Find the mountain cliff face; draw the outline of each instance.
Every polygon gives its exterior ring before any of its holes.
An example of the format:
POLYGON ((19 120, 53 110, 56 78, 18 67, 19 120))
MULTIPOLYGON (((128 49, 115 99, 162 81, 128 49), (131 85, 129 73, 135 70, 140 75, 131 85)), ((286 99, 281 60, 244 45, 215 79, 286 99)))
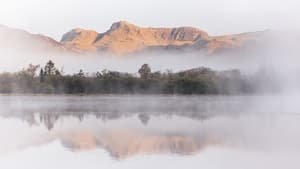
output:
POLYGON ((124 55, 133 54, 148 49, 154 50, 161 49, 159 50, 181 49, 190 48, 199 51, 204 51, 209 54, 211 54, 221 49, 226 49, 242 47, 248 41, 253 40, 257 37, 255 33, 221 36, 214 37, 203 31, 196 28, 190 27, 168 28, 145 28, 123 21, 114 23, 108 31, 104 33, 99 33, 90 30, 78 29, 72 30, 64 35, 61 41, 61 43, 71 50, 74 50, 78 52, 105 52, 116 55, 124 55))
POLYGON ((98 36, 98 34, 96 31, 90 30, 86 30, 79 28, 75 29, 74 29, 67 33, 63 35, 61 42, 67 48, 80 53, 81 52, 93 52, 97 51, 97 49, 94 45, 94 43, 98 36))
POLYGON ((105 50, 112 53, 121 55, 124 54, 133 53, 141 50, 147 47, 154 46, 164 46, 173 45, 177 46, 194 44, 198 39, 205 40, 209 39, 207 33, 197 29, 188 27, 175 28, 171 29, 167 28, 141 28, 129 23, 125 22, 117 22, 119 23, 114 23, 109 31, 99 36, 99 39, 95 43, 96 47, 101 50, 105 50))
POLYGON ((71 50, 74 50, 78 52, 107 52, 112 54, 121 55, 134 53, 142 50, 148 47, 155 46, 164 46, 173 45, 177 46, 190 45, 194 44, 198 40, 208 40, 209 38, 207 33, 198 29, 189 27, 171 28, 143 28, 124 21, 114 23, 108 31, 104 33, 98 33, 92 30, 76 29, 72 30, 64 35, 61 41, 63 44, 71 50))
POLYGON ((113 23, 109 30, 103 33, 99 33, 93 30, 87 30, 79 28, 74 29, 64 34, 60 42, 58 42, 47 36, 32 34, 22 30, 12 29, 4 26, 0 26, 0 47, 6 50, 10 48, 21 51, 40 52, 46 51, 62 53, 72 53, 83 54, 87 53, 98 54, 124 55, 137 54, 135 53, 146 52, 150 50, 155 51, 162 51, 167 52, 173 50, 193 50, 193 52, 203 52, 207 54, 212 54, 228 50, 238 50, 243 48, 249 44, 249 42, 254 41, 259 38, 258 33, 250 33, 222 36, 210 36, 205 32, 199 29, 191 27, 167 28, 148 28, 140 27, 125 21, 113 23))

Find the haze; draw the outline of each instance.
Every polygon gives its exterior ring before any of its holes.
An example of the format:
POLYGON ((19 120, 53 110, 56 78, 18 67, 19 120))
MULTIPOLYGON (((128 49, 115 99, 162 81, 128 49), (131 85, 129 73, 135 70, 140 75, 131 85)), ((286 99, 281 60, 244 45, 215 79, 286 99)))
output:
POLYGON ((120 20, 127 20, 142 26, 164 27, 193 26, 209 31, 209 33, 214 35, 253 31, 269 29, 295 30, 300 28, 300 24, 296 19, 300 13, 298 9, 300 2, 296 0, 285 0, 284 3, 279 0, 227 0, 223 1, 215 0, 205 1, 187 0, 183 1, 177 0, 170 1, 150 0, 130 0, 126 1, 118 0, 103 1, 95 0, 54 0, 50 1, 44 0, 28 0, 24 1, 12 0, 2 0, 0 10, 0 24, 23 29, 36 33, 44 34, 53 37, 59 41, 63 33, 75 27, 81 27, 94 29, 100 32, 106 31, 112 22, 120 20))
POLYGON ((175 0, 171 1, 151 0, 30 0, 23 1, 10 0, 2 0, 0 10, 0 168, 9 169, 19 169, 54 168, 60 169, 95 168, 205 168, 210 169, 219 168, 298 169, 300 153, 300 80, 299 51, 300 23, 297 19, 300 14, 300 1, 294 0, 204 0, 175 0))

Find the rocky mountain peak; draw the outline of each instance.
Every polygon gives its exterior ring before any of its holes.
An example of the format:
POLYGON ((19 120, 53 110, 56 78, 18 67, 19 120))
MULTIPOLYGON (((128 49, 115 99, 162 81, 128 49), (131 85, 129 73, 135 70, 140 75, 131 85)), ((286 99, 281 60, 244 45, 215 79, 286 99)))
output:
POLYGON ((126 21, 121 21, 113 23, 110 29, 112 31, 118 29, 128 30, 132 28, 137 28, 137 26, 126 21))
POLYGON ((72 41, 77 39, 81 39, 81 40, 85 39, 89 39, 94 36, 98 34, 96 31, 92 30, 88 30, 81 28, 76 28, 64 34, 61 40, 62 44, 64 42, 72 41))
POLYGON ((68 48, 72 49, 72 50, 80 53, 85 52, 95 51, 96 49, 93 45, 93 44, 96 39, 99 33, 93 30, 88 30, 80 28, 76 28, 64 34, 61 40, 61 44, 62 43, 68 48))

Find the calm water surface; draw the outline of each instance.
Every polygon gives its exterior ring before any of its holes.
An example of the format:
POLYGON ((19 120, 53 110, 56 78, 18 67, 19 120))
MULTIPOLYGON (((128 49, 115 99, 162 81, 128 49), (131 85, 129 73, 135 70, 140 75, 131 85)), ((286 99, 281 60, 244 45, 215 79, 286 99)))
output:
POLYGON ((73 169, 126 168, 130 169, 141 168, 170 168, 243 169, 253 168, 258 169, 300 169, 300 105, 298 96, 136 96, 130 95, 118 96, 114 95, 90 96, 17 96, 1 95, 0 100, 0 168, 7 169, 73 169))

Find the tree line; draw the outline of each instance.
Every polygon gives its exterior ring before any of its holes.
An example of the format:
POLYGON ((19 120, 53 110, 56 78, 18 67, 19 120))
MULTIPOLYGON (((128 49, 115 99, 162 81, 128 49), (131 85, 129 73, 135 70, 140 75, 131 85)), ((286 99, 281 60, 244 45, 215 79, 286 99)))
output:
POLYGON ((138 75, 124 72, 105 70, 90 75, 81 70, 79 72, 72 75, 66 74, 61 70, 57 69, 54 62, 50 61, 44 66, 34 65, 30 64, 27 68, 15 73, 0 73, 0 93, 6 94, 15 93, 50 94, 230 94, 253 93, 256 89, 255 81, 258 80, 258 76, 252 77, 243 75, 239 70, 215 71, 205 67, 203 67, 177 72, 168 71, 164 72, 152 72, 150 66, 147 64, 142 65, 138 71, 138 75))

